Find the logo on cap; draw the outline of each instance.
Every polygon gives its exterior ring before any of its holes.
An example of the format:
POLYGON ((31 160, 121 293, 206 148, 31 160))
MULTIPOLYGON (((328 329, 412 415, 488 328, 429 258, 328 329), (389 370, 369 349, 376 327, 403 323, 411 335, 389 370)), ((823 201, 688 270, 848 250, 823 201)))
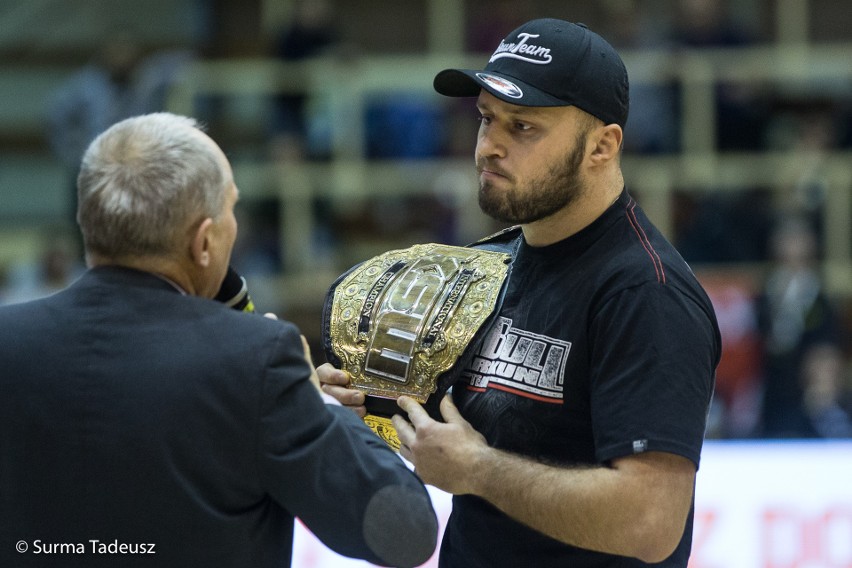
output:
POLYGON ((550 48, 528 43, 529 38, 538 38, 541 34, 519 33, 517 43, 507 43, 503 40, 490 58, 489 63, 501 58, 512 58, 536 64, 547 64, 552 61, 552 57, 550 53, 550 48))
POLYGON ((515 84, 503 78, 487 73, 480 72, 475 74, 479 79, 495 90, 506 96, 513 98, 519 98, 523 97, 523 91, 515 84))

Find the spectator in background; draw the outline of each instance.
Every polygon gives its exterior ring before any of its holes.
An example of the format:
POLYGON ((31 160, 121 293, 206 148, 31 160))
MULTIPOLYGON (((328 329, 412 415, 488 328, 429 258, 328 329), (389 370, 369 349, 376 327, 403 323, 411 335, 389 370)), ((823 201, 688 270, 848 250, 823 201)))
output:
MULTIPOLYGON (((334 21, 334 8, 329 0, 295 0, 290 21, 279 33, 274 45, 274 56, 285 62, 297 62, 322 55, 330 51, 340 42, 339 33, 334 21)), ((324 150, 312 149, 307 140, 309 136, 308 113, 308 96, 301 92, 290 92, 277 95, 274 101, 271 141, 273 156, 280 159, 300 159, 325 153, 324 150)))
MULTIPOLYGON (((717 124, 717 150, 757 150, 762 148, 770 112, 768 101, 755 84, 733 83, 721 83, 716 86, 717 124)), ((730 16, 728 3, 724 0, 678 0, 672 34, 673 44, 689 49, 742 47, 756 43, 758 38, 743 25, 730 16)))
POLYGON ((755 436, 760 414, 760 405, 762 389, 760 336, 758 332, 754 288, 757 283, 746 277, 723 273, 714 275, 712 271, 703 273, 699 277, 713 303, 722 336, 722 354, 716 375, 716 386, 709 419, 707 436, 714 438, 750 438, 755 436))
POLYGON ((813 434, 822 438, 852 438, 852 392, 845 383, 843 353, 837 345, 823 344, 811 348, 805 355, 802 366, 802 374, 804 390, 803 407, 813 434))
MULTIPOLYGON (((331 125, 335 119, 326 98, 311 99, 310 93, 299 89, 307 85, 306 77, 295 77, 287 81, 295 90, 276 93, 271 99, 270 120, 267 130, 269 156, 274 161, 285 162, 328 159, 333 151, 331 125)), ((336 22, 335 8, 331 0, 295 0, 291 5, 290 18, 275 36, 271 55, 284 63, 294 64, 330 54, 342 54, 345 50, 337 49, 341 44, 341 35, 336 22)), ((313 196, 309 209, 303 213, 315 218, 313 234, 304 236, 312 242, 314 257, 318 262, 329 262, 337 238, 335 229, 324 221, 330 216, 331 202, 325 195, 313 196)), ((255 259, 254 266, 247 267, 246 273, 256 273, 264 269, 257 261, 266 258, 268 269, 276 269, 284 258, 277 238, 269 232, 264 234, 256 232, 237 246, 254 251, 246 250, 246 259, 255 259)), ((253 215, 252 227, 273 227, 262 206, 247 214, 253 215)))
MULTIPOLYGON (((631 62, 631 76, 640 77, 630 82, 631 111, 625 129, 631 133, 624 141, 624 152, 629 153, 654 154, 676 152, 679 147, 678 109, 677 90, 672 81, 658 82, 642 82, 641 77, 651 77, 659 74, 655 68, 657 64, 654 58, 645 57, 631 62)), ((643 49, 664 49, 668 47, 664 30, 655 28, 656 22, 644 17, 638 0, 604 0, 595 4, 600 13, 600 21, 606 22, 613 46, 618 50, 643 49)))
POLYGON ((134 86, 134 74, 142 58, 142 50, 137 40, 127 33, 119 32, 107 38, 91 62, 82 68, 63 84, 49 103, 47 131, 48 139, 55 154, 75 175, 85 148, 97 135, 119 119, 138 114, 143 105, 134 86))
POLYGON ((831 362, 839 357, 840 335, 836 310, 827 296, 815 265, 817 257, 817 242, 812 228, 799 218, 783 219, 776 229, 771 240, 774 263, 758 299, 758 324, 763 344, 764 389, 761 422, 762 435, 769 438, 792 437, 822 437, 829 433, 840 433, 849 425, 848 416, 846 426, 837 411, 841 407, 838 398, 841 394, 838 364, 831 362))
POLYGON ((76 247, 77 240, 65 233, 59 231, 49 233, 44 236, 45 241, 41 252, 34 260, 11 264, 3 287, 5 291, 0 298, 0 303, 10 304, 19 303, 51 295, 66 287, 82 273, 84 267, 81 261, 82 254, 76 247))
POLYGON ((674 29, 674 39, 681 45, 692 47, 730 47, 743 46, 753 42, 753 39, 745 29, 731 18, 726 0, 677 0, 674 29))
POLYGON ((746 262, 764 262, 769 256, 767 243, 771 232, 773 204, 771 193, 765 189, 742 187, 736 192, 726 192, 712 186, 707 190, 699 191, 691 189, 676 193, 676 217, 675 221, 677 237, 676 243, 684 258, 691 264, 746 262))
POLYGON ((809 222, 818 240, 824 237, 824 213, 830 188, 830 169, 825 166, 828 156, 839 148, 840 132, 843 127, 836 114, 833 103, 826 100, 804 98, 798 101, 790 101, 778 105, 770 126, 767 146, 769 150, 794 154, 796 158, 785 165, 784 177, 789 180, 786 206, 796 211, 809 222))
POLYGON ((180 72, 194 57, 190 50, 163 51, 147 54, 139 38, 123 28, 108 35, 91 61, 68 79, 48 102, 46 135, 52 151, 68 171, 71 199, 69 216, 72 226, 76 226, 76 177, 84 151, 92 140, 111 125, 127 117, 166 109, 168 90, 180 72))

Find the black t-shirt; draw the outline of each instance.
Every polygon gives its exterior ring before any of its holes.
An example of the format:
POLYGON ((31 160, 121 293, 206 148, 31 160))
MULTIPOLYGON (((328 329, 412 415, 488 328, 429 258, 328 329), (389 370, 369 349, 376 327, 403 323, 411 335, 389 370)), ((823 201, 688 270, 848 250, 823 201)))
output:
MULTIPOLYGON (((497 318, 452 391, 463 416, 495 447, 552 463, 571 464, 604 464, 615 458, 646 451, 663 451, 685 456, 698 465, 720 349, 720 336, 712 305, 687 264, 658 231, 625 190, 616 203, 586 229, 556 244, 538 248, 527 246, 516 230, 496 237, 497 242, 520 237, 506 296, 497 318)), ((445 568, 546 567, 553 566, 577 568, 646 566, 641 561, 567 546, 507 517, 484 500, 471 496, 457 496, 443 541, 440 565, 445 568)), ((660 567, 686 567, 691 545, 692 513, 677 551, 660 567)))

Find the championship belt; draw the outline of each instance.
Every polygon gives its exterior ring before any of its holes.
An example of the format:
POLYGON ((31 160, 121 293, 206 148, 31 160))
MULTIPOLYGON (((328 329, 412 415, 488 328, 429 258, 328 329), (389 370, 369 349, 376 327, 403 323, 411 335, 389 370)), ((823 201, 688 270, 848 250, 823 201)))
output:
POLYGON ((326 298, 323 314, 323 345, 328 361, 349 373, 352 387, 365 392, 367 415, 364 421, 395 450, 399 450, 400 442, 389 418, 400 411, 395 400, 402 395, 410 396, 422 404, 433 418, 440 419, 438 405, 442 396, 457 378, 458 366, 469 345, 485 331, 502 299, 510 266, 511 255, 498 251, 434 244, 419 244, 406 249, 389 251, 358 265, 340 277, 331 287, 326 298))

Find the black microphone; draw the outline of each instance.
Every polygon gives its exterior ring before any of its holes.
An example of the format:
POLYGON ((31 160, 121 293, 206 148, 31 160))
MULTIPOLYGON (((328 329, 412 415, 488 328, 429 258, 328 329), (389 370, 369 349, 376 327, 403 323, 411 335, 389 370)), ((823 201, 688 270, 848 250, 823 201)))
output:
POLYGON ((255 307, 248 293, 246 280, 236 272, 230 265, 219 291, 214 299, 236 310, 251 313, 255 312, 255 307))

